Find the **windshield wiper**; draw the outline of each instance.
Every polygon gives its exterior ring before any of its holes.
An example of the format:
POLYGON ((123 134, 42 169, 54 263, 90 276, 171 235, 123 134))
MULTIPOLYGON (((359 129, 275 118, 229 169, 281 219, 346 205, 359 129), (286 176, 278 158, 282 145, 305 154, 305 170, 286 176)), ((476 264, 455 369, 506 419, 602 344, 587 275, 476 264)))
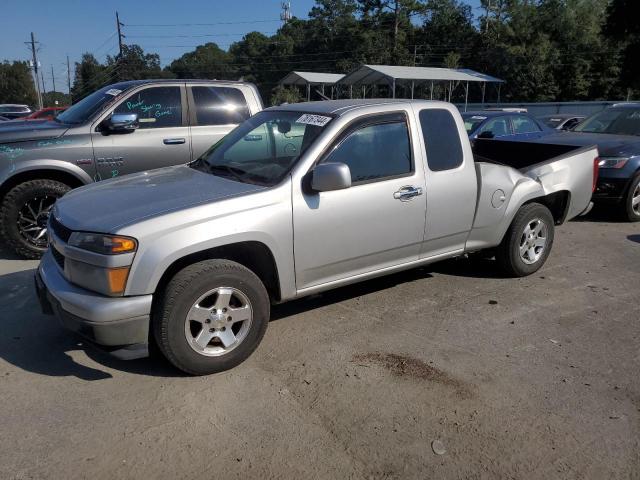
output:
POLYGON ((215 174, 215 172, 220 173, 225 173, 229 174, 238 181, 244 182, 243 175, 247 175, 245 171, 236 167, 232 167, 228 165, 221 165, 219 164, 215 165, 207 164, 209 172, 215 174))

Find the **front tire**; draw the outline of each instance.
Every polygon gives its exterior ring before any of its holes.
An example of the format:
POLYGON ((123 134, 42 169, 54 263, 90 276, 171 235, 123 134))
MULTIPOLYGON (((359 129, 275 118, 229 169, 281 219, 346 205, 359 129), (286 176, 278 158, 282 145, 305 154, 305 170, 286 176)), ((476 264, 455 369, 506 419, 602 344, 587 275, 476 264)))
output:
POLYGON ((8 246, 23 258, 34 259, 40 258, 47 249, 48 243, 46 228, 49 214, 56 200, 71 190, 70 186, 58 181, 47 179, 35 179, 20 184, 12 188, 5 196, 0 207, 0 236, 8 246))
POLYGON ((636 222, 640 221, 640 175, 637 175, 632 181, 624 200, 626 219, 631 222, 636 222))
POLYGON ((164 356, 177 368, 191 375, 206 375, 231 369, 249 357, 263 338, 270 317, 270 303, 268 294, 262 282, 253 272, 236 262, 225 260, 206 260, 189 266, 177 273, 167 284, 153 313, 152 326, 156 342, 164 356))
POLYGON ((519 209, 496 252, 496 259, 501 268, 508 276, 519 277, 530 275, 542 267, 550 253, 554 238, 554 219, 548 208, 538 203, 528 203, 519 209))

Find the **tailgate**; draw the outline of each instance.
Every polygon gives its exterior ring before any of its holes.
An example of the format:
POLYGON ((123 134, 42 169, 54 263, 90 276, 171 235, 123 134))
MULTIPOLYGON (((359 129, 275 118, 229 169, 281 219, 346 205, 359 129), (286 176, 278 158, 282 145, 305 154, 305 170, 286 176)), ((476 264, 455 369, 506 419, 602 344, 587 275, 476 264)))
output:
POLYGON ((523 174, 537 181, 542 187, 546 195, 561 191, 570 191, 570 202, 566 218, 568 220, 582 213, 589 205, 593 191, 598 153, 596 146, 582 148, 561 156, 553 158, 544 162, 520 169, 523 174))

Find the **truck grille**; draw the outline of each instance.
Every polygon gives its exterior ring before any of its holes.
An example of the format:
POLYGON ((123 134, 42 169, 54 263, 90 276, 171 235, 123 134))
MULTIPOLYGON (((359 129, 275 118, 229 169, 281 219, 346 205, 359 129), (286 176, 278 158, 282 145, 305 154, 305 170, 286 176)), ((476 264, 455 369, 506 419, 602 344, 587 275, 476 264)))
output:
POLYGON ((56 220, 54 216, 51 216, 49 220, 49 225, 51 229, 55 234, 59 238, 65 242, 68 242, 69 238, 73 231, 66 227, 56 220))
POLYGON ((64 269, 64 265, 65 259, 63 255, 54 247, 50 245, 50 249, 53 257, 56 262, 63 271, 64 269))

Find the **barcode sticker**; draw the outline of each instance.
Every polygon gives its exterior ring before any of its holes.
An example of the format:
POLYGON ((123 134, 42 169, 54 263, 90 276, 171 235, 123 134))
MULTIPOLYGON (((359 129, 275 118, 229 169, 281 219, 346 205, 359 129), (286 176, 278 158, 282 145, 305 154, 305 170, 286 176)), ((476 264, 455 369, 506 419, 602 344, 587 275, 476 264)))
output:
POLYGON ((297 123, 307 124, 321 127, 325 126, 331 119, 331 117, 324 116, 311 114, 304 114, 296 120, 296 124, 297 123))

